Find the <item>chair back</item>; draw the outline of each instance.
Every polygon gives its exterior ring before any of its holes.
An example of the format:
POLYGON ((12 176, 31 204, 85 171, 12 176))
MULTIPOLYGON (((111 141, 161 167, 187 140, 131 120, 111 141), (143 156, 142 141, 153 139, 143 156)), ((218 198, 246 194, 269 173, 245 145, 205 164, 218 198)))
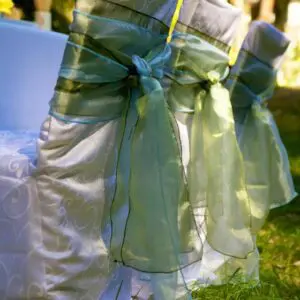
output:
POLYGON ((38 131, 48 112, 48 104, 51 99, 56 82, 67 39, 68 36, 53 32, 45 31, 29 26, 21 26, 14 23, 4 22, 0 22, 0 124, 0 130, 29 130, 38 131))

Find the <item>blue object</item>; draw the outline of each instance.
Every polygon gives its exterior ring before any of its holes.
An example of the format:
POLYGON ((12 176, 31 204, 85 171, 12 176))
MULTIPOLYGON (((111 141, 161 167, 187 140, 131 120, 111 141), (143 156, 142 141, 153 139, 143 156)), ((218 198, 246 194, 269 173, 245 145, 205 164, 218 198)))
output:
POLYGON ((0 38, 1 42, 0 53, 0 130, 24 130, 39 131, 40 126, 48 112, 48 103, 52 96, 64 50, 67 38, 67 36, 57 33, 45 31, 29 26, 21 26, 14 23, 4 22, 0 22, 0 38))

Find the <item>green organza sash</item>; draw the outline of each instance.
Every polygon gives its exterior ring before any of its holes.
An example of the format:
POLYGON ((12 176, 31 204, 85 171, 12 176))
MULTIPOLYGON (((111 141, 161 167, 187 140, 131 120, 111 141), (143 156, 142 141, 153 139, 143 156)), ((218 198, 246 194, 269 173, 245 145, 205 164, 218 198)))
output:
POLYGON ((270 99, 274 91, 276 79, 277 70, 263 62, 247 51, 241 50, 237 62, 233 68, 226 84, 231 92, 231 99, 235 116, 242 128, 240 133, 239 142, 246 169, 246 176, 247 190, 250 198, 251 218, 251 230, 254 236, 261 229, 271 208, 277 207, 285 204, 291 201, 296 195, 290 171, 288 156, 282 142, 275 122, 272 115, 266 105, 267 100, 270 99))
POLYGON ((111 253, 114 259, 134 268, 148 272, 172 272, 201 258, 202 252, 199 227, 194 218, 194 211, 201 207, 206 207, 207 238, 212 247, 225 254, 243 258, 254 248, 249 228, 250 224, 249 204, 244 182, 244 174, 241 156, 236 139, 233 119, 228 92, 220 83, 228 73, 228 58, 225 53, 197 37, 185 34, 175 34, 172 44, 165 44, 166 37, 128 23, 83 14, 76 12, 71 35, 66 49, 54 98, 51 103, 51 114, 64 120, 74 122, 101 122, 120 119, 123 125, 118 154, 117 185, 111 211, 112 230, 111 253), (177 134, 174 115, 175 111, 194 114, 191 137, 190 164, 187 172, 183 169, 181 155, 181 144, 177 134), (195 98, 181 92, 181 88, 200 86, 195 98), (119 213, 127 203, 129 208, 125 222, 120 222, 119 213), (129 120, 134 113, 133 120, 129 126, 129 120))

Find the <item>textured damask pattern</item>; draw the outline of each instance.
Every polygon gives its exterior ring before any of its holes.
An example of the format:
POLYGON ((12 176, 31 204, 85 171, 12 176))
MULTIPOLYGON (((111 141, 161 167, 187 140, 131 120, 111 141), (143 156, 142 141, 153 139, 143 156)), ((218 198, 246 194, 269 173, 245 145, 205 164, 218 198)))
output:
POLYGON ((0 131, 0 229, 0 237, 1 241, 0 246, 0 298, 4 300, 33 299, 42 299, 44 292, 44 276, 43 267, 36 255, 35 248, 41 242, 39 218, 40 214, 35 195, 35 190, 33 186, 29 184, 29 179, 35 169, 34 164, 36 157, 36 140, 39 133, 23 131, 14 132, 0 131))
POLYGON ((38 172, 35 176, 38 190, 38 198, 40 202, 42 219, 42 229, 44 240, 42 247, 39 251, 43 257, 43 262, 46 266, 45 275, 48 288, 48 298, 53 299, 113 299, 100 296, 105 290, 115 266, 109 259, 108 247, 110 239, 110 234, 106 227, 109 222, 109 207, 113 197, 114 171, 116 160, 115 146, 119 128, 119 121, 108 122, 91 125, 66 123, 50 116, 44 123, 38 143, 40 154, 38 172))

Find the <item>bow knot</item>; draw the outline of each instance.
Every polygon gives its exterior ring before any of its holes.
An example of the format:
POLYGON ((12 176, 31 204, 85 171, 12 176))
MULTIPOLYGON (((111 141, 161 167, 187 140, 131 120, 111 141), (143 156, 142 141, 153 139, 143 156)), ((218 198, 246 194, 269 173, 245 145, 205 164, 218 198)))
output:
POLYGON ((135 68, 138 75, 148 77, 152 77, 152 68, 148 62, 144 59, 137 55, 133 55, 132 58, 132 62, 135 68))
POLYGON ((215 84, 219 82, 221 78, 220 74, 217 72, 213 70, 207 73, 207 77, 210 82, 210 83, 215 84))
POLYGON ((224 70, 225 71, 221 73, 215 70, 209 71, 207 74, 207 78, 210 82, 210 83, 214 85, 215 84, 223 82, 229 76, 230 72, 230 68, 228 67, 224 70))
POLYGON ((150 52, 145 58, 141 58, 140 56, 136 55, 132 55, 132 63, 135 69, 135 73, 139 76, 139 80, 145 94, 151 93, 153 91, 162 89, 161 85, 159 81, 164 77, 164 69, 165 65, 171 57, 171 47, 163 45, 157 48, 150 52))
POLYGON ((135 68, 138 75, 148 77, 152 77, 158 79, 159 79, 163 78, 164 74, 162 65, 156 65, 155 67, 155 64, 151 63, 151 61, 148 62, 147 60, 137 55, 133 55, 132 58, 132 62, 135 68))

